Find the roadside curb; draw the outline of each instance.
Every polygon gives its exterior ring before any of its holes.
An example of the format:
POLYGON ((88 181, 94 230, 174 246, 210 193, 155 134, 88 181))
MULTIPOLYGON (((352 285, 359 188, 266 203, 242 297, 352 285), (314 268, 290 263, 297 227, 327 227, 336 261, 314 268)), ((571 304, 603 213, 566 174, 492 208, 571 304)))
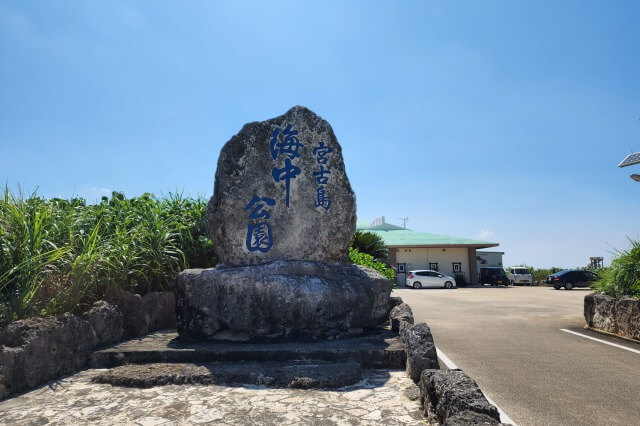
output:
POLYGON ((412 308, 398 297, 394 300, 395 304, 389 315, 389 325, 394 331, 401 330, 400 335, 406 345, 406 373, 417 384, 420 391, 420 402, 423 416, 435 425, 508 424, 518 426, 494 403, 489 399, 470 376, 460 369, 436 346, 429 325, 423 322, 415 324, 412 308), (446 369, 440 369, 440 361, 445 365, 446 369))

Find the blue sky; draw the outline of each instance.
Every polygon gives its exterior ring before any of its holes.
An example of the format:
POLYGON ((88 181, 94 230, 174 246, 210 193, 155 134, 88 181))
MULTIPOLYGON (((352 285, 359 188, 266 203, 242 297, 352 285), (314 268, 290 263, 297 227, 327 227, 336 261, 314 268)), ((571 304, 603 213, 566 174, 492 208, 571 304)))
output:
POLYGON ((307 106, 331 123, 343 149, 347 172, 356 193, 359 220, 385 215, 388 222, 399 224, 407 216, 410 229, 500 242, 507 264, 526 263, 537 267, 586 265, 589 255, 610 258, 612 250, 627 247, 626 236, 640 238, 640 183, 632 182, 628 174, 640 172, 640 166, 619 169, 615 166, 630 152, 640 151, 640 3, 633 1, 461 1, 439 2, 339 1, 307 2, 17 1, 0 0, 0 178, 15 190, 18 185, 44 196, 81 196, 92 202, 114 189, 133 197, 147 191, 159 195, 178 190, 191 195, 211 196, 217 156, 223 144, 247 122, 271 118, 298 104, 307 106))

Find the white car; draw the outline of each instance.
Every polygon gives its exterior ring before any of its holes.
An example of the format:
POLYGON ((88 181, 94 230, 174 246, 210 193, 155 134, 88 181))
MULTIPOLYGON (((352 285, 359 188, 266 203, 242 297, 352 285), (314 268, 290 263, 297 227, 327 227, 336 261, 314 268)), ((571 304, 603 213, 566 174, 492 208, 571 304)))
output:
POLYGON ((419 289, 425 287, 434 287, 450 289, 456 287, 455 279, 433 270, 415 270, 413 271, 409 271, 406 283, 406 287, 411 287, 415 289, 419 289))
POLYGON ((525 267, 519 266, 521 267, 513 267, 509 268, 508 275, 509 280, 511 285, 515 285, 520 284, 527 285, 531 286, 533 282, 533 278, 531 273, 529 269, 525 267))

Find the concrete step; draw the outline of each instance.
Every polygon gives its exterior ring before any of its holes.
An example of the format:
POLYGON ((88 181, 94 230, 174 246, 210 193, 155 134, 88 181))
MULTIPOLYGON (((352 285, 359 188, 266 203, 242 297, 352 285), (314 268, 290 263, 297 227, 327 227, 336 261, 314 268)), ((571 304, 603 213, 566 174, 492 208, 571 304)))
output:
POLYGON ((361 364, 352 361, 342 362, 318 361, 314 362, 294 361, 295 362, 227 363, 170 363, 130 364, 117 367, 103 372, 93 378, 93 382, 129 387, 146 388, 162 385, 204 384, 209 385, 256 385, 270 387, 307 389, 318 388, 337 388, 355 384, 363 379, 361 364))
POLYGON ((94 352, 91 358, 91 367, 96 368, 108 368, 126 364, 165 363, 237 362, 280 362, 302 360, 332 361, 336 362, 353 361, 359 363, 364 368, 404 369, 406 361, 405 344, 397 334, 389 330, 381 329, 357 336, 326 341, 262 343, 209 341, 182 341, 175 331, 163 331, 127 341, 114 346, 94 352))

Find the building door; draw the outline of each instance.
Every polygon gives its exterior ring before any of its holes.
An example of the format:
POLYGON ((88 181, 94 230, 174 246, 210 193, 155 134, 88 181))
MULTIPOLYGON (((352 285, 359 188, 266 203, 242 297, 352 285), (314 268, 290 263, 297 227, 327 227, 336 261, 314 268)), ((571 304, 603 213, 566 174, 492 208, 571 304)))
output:
POLYGON ((406 263, 398 263, 397 266, 396 281, 397 285, 402 285, 402 286, 406 285, 406 263))

